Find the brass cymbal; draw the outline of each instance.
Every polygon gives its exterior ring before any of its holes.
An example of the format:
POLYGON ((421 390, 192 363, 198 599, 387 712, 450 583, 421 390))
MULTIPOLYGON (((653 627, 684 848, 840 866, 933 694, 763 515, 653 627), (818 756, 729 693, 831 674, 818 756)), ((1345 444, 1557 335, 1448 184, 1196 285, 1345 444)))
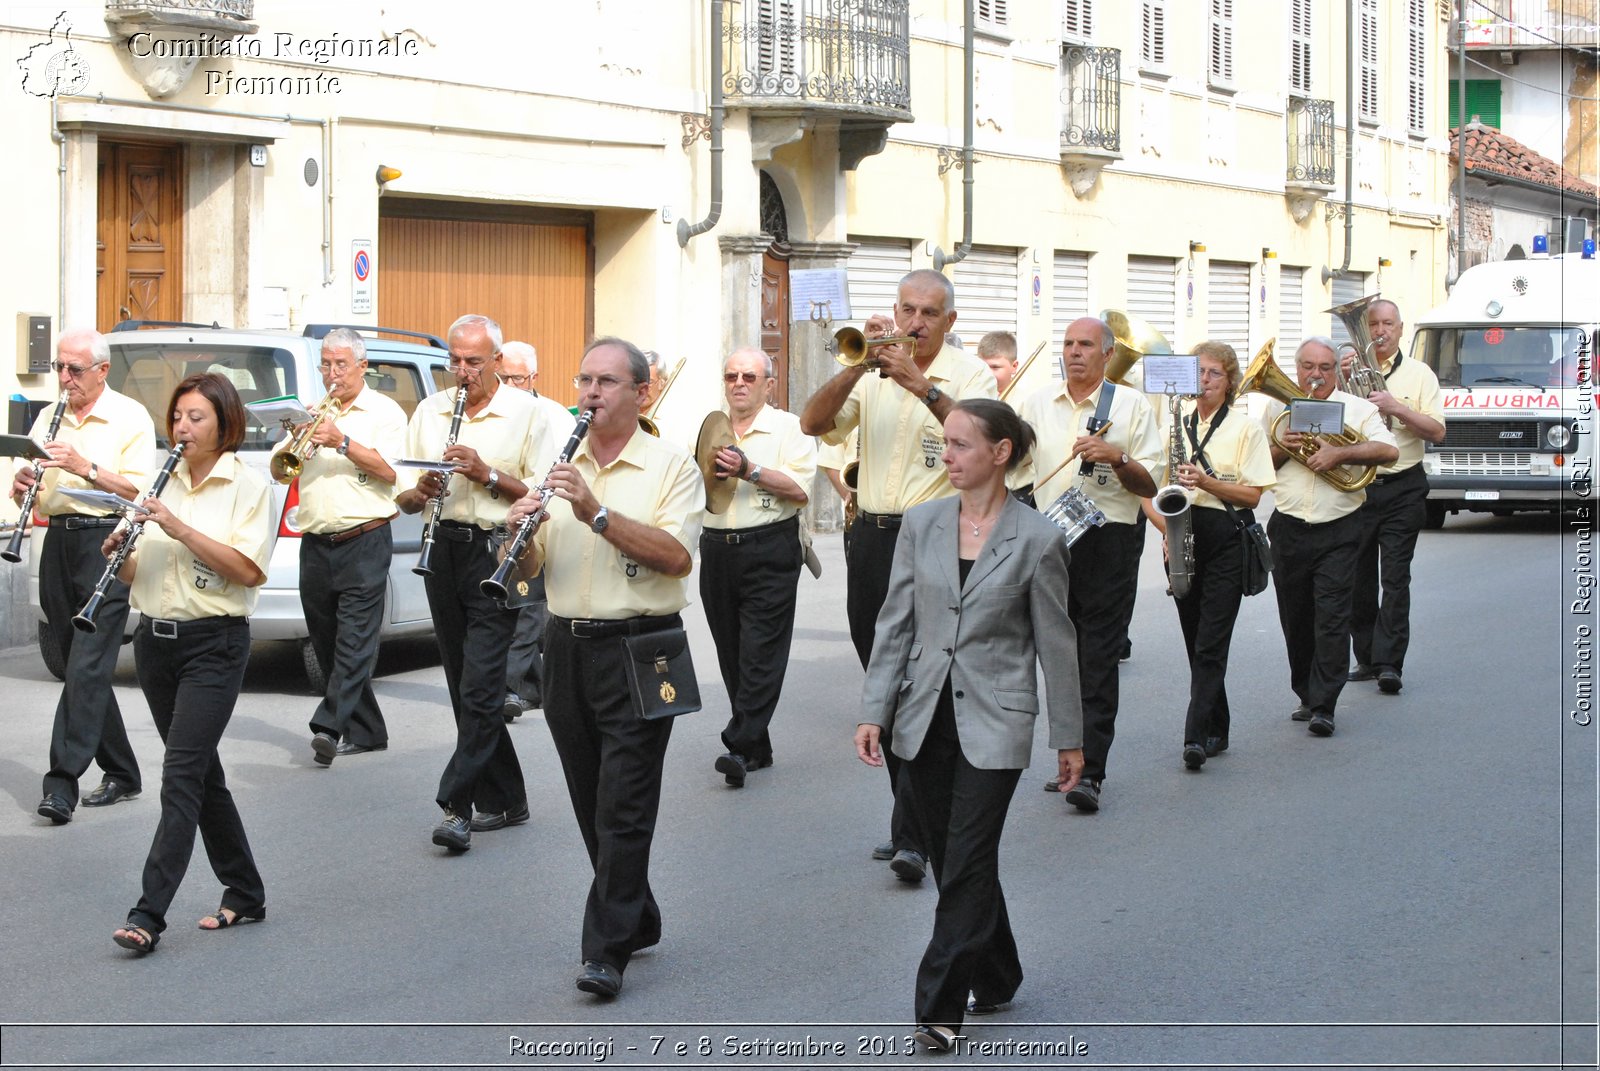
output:
POLYGON ((730 418, 724 411, 717 410, 708 414, 702 423, 697 440, 695 459, 701 471, 706 491, 707 510, 715 515, 724 512, 732 501, 736 488, 734 478, 718 478, 715 458, 719 449, 733 444, 735 437, 730 418))

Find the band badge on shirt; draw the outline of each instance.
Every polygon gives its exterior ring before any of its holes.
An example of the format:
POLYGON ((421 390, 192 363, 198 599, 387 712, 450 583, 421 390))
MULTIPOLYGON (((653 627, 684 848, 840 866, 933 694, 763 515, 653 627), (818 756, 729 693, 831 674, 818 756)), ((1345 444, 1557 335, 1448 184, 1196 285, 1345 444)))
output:
POLYGON ((625 574, 629 580, 633 580, 638 579, 643 570, 640 563, 619 552, 618 557, 625 574))
POLYGON ((364 471, 358 471, 357 476, 357 480, 358 484, 364 486, 368 484, 369 480, 369 474, 364 471))
POLYGON ((220 586, 223 582, 220 574, 197 558, 192 558, 191 562, 194 574, 193 579, 194 586, 202 591, 214 585, 220 586))
POLYGON ((945 447, 944 437, 925 429, 922 437, 921 444, 925 467, 932 470, 937 467, 945 447))

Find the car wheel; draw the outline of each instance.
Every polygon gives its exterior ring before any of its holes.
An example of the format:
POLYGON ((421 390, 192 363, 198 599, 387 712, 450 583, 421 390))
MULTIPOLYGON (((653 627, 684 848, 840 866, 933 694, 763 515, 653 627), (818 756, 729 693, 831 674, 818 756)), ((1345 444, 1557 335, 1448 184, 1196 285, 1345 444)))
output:
POLYGON ((327 675, 325 670, 318 660, 314 647, 310 639, 306 638, 300 641, 302 661, 309 689, 314 694, 320 695, 325 693, 327 682, 327 675))
POLYGON ((37 637, 39 649, 46 669, 59 681, 64 680, 66 667, 62 654, 52 638, 48 624, 44 622, 37 622, 37 637))
POLYGON ((1442 529, 1445 523, 1447 510, 1442 503, 1428 500, 1425 504, 1426 513, 1425 522, 1425 528, 1429 530, 1437 530, 1442 529))

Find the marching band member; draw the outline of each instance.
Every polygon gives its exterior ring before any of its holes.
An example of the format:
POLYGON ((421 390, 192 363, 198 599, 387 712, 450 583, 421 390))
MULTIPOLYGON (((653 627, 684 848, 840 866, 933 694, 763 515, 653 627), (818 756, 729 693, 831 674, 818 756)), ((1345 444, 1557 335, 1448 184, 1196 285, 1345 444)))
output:
MULTIPOLYGON (((37 813, 58 825, 69 823, 79 799, 78 782, 93 760, 103 771, 102 783, 81 800, 85 806, 103 806, 139 796, 143 784, 111 684, 128 614, 127 585, 113 583, 101 608, 95 633, 79 633, 70 621, 89 598, 106 567, 99 548, 107 532, 120 518, 80 505, 58 493, 63 488, 93 488, 132 498, 151 481, 155 447, 154 425, 144 405, 106 386, 111 352, 104 336, 85 328, 62 334, 53 366, 65 400, 42 410, 29 434, 42 441, 60 405, 65 405, 54 441, 45 444, 51 458, 43 463, 34 511, 48 520, 39 566, 39 599, 46 616, 47 642, 55 644, 66 672, 54 719, 49 764, 37 813)), ((34 480, 31 465, 16 472, 11 493, 18 505, 34 480)))
POLYGON ((1039 435, 1033 454, 1035 476, 1049 476, 1034 488, 1035 500, 1044 508, 1083 477, 1083 489, 1107 518, 1104 525, 1088 529, 1071 548, 1071 583, 1068 606, 1078 636, 1077 655, 1082 696, 1085 765, 1081 781, 1069 788, 1053 778, 1046 783, 1046 791, 1062 791, 1079 812, 1097 812, 1119 703, 1119 660, 1126 644, 1137 582, 1144 530, 1137 524, 1141 498, 1153 496, 1163 469, 1164 450, 1154 412, 1141 391, 1116 386, 1105 378, 1106 363, 1115 346, 1109 325, 1091 316, 1071 322, 1063 340, 1066 380, 1027 397, 1018 412, 1039 435), (1049 475, 1051 469, 1074 452, 1080 458, 1049 475), (1110 422, 1103 434, 1092 433, 1110 422))
POLYGON ((772 766, 772 745, 768 729, 780 695, 789 658, 801 561, 798 512, 805 506, 816 469, 816 443, 801 431, 798 418, 767 404, 775 382, 772 359, 758 348, 737 349, 723 363, 724 394, 736 441, 717 452, 717 477, 739 480, 729 507, 719 515, 706 511, 701 532, 699 588, 731 708, 730 720, 720 736, 727 750, 713 764, 731 787, 743 787, 749 771, 772 766))
MULTIPOLYGON (((305 458, 298 478, 300 542, 300 598, 313 649, 326 674, 325 694, 309 721, 315 763, 328 767, 336 756, 385 750, 388 742, 387 728, 370 682, 378 654, 393 547, 391 521, 395 515, 396 472, 385 458, 400 456, 406 435, 406 416, 398 404, 366 383, 366 344, 355 330, 337 327, 323 339, 320 369, 325 389, 340 403, 339 415, 319 422, 310 439, 318 448, 305 458)), ((292 434, 280 445, 280 451, 295 439, 292 434)))
POLYGON ((977 347, 977 355, 990 369, 995 376, 998 392, 1005 392, 1019 370, 1016 335, 1007 331, 992 331, 982 336, 977 347))
MULTIPOLYGON (((800 419, 803 432, 837 445, 859 426, 858 511, 852 532, 847 575, 847 615, 851 637, 863 667, 867 665, 904 512, 914 505, 952 494, 949 478, 939 460, 944 448, 943 421, 953 402, 970 397, 997 397, 994 376, 982 362, 954 350, 944 341, 956 319, 954 286, 941 273, 923 268, 901 278, 893 319, 878 314, 866 320, 866 339, 913 336, 916 341, 871 347, 869 359, 838 373, 808 401, 800 419)), ((892 841, 873 850, 873 858, 888 858, 897 877, 912 882, 923 880, 927 857, 908 818, 900 792, 899 763, 887 734, 883 742, 895 804, 891 822, 892 841)))
POLYGON ((470 314, 456 320, 448 332, 450 367, 458 385, 423 399, 410 417, 406 452, 413 457, 454 462, 454 473, 428 472, 396 499, 406 513, 419 513, 448 488, 435 535, 437 541, 425 585, 458 733, 455 749, 441 777, 436 799, 445 816, 432 832, 432 842, 455 854, 469 850, 472 834, 527 822, 529 814, 522 770, 503 716, 507 654, 516 627, 517 611, 504 608, 480 590, 480 583, 494 573, 497 562, 490 540, 496 526, 504 522, 511 503, 528 491, 521 477, 536 470, 546 435, 543 416, 526 392, 502 388, 498 377, 502 332, 495 320, 470 314), (453 414, 457 391, 465 391, 464 417, 452 444, 453 414))
POLYGON ((1368 488, 1361 512, 1364 524, 1353 591, 1352 614, 1352 642, 1355 665, 1347 676, 1352 682, 1377 678, 1379 691, 1392 695, 1402 690, 1404 661, 1408 649, 1411 566, 1419 533, 1426 521, 1427 479, 1421 463, 1426 443, 1441 443, 1447 434, 1437 374, 1422 361, 1405 358, 1399 351, 1404 325, 1396 303, 1378 299, 1367 308, 1367 325, 1375 347, 1374 361, 1384 376, 1387 389, 1366 396, 1392 424, 1399 460, 1382 467, 1368 488))
POLYGON ((1182 755, 1186 767, 1197 769, 1229 746, 1230 712, 1225 683, 1232 634, 1243 595, 1241 527, 1254 523, 1252 511, 1258 504, 1263 490, 1274 485, 1275 470, 1262 427, 1231 408, 1242 376, 1234 349, 1225 343, 1210 341, 1197 345, 1194 352, 1199 358, 1200 396, 1180 409, 1187 462, 1179 465, 1172 479, 1191 493, 1189 520, 1194 539, 1194 570, 1188 593, 1175 600, 1189 663, 1191 681, 1182 755))
MULTIPOLYGON (((529 550, 534 569, 544 569, 551 620, 546 632, 545 720, 562 763, 573 808, 594 872, 584 915, 578 990, 602 997, 616 997, 632 954, 661 940, 661 915, 649 884, 649 861, 672 718, 645 720, 634 709, 620 637, 681 627, 680 611, 688 602, 687 580, 705 503, 704 483, 696 463, 685 450, 639 429, 638 417, 648 398, 649 365, 642 351, 623 339, 601 338, 589 343, 576 378, 580 409, 595 412, 590 430, 568 463, 554 464, 544 483, 554 491, 529 550)), ((539 496, 532 493, 514 505, 508 522, 515 525, 539 507, 539 496)))
MULTIPOLYGON (((118 945, 143 954, 154 950, 166 925, 166 915, 190 862, 197 828, 213 871, 224 887, 220 908, 199 922, 200 929, 216 930, 265 918, 265 892, 234 800, 227 787, 217 748, 237 702, 250 651, 249 618, 264 580, 273 542, 273 505, 270 484, 236 454, 247 430, 245 409, 233 383, 218 373, 197 373, 179 383, 168 406, 167 438, 186 447, 161 497, 142 502, 147 518, 138 543, 122 565, 121 579, 131 585, 131 604, 143 617, 133 641, 138 679, 164 747, 160 818, 144 868, 142 897, 112 938, 118 945)), ((121 529, 103 543, 108 558, 127 536, 121 529)))
MULTIPOLYGON (((1332 736, 1336 703, 1346 679, 1352 588, 1363 524, 1359 512, 1366 492, 1340 490, 1318 475, 1346 465, 1380 465, 1394 462, 1400 455, 1374 403, 1334 389, 1338 358, 1332 340, 1320 336, 1305 339, 1295 353, 1298 387, 1312 398, 1343 402, 1346 424, 1368 440, 1343 446, 1324 441, 1304 464, 1290 461, 1288 450, 1301 450, 1301 433, 1284 431, 1283 444, 1271 443, 1271 454, 1278 473, 1274 489, 1275 510, 1267 525, 1273 549, 1273 584, 1286 643, 1292 688, 1300 701, 1290 718, 1308 722, 1312 735, 1332 736)), ((1263 414, 1269 425, 1285 407, 1276 401, 1263 414)))

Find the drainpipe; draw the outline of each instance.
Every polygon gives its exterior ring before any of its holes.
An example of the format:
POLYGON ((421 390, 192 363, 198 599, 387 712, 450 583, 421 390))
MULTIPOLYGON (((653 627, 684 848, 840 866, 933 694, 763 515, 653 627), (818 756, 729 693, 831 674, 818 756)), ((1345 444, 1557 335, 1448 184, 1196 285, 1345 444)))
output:
POLYGON ((722 48, 723 30, 722 0, 711 0, 710 13, 710 155, 711 159, 710 202, 707 217, 691 226, 685 218, 680 218, 677 227, 677 238, 681 247, 687 247, 690 239, 715 227, 721 215, 723 190, 723 172, 722 168, 724 111, 722 82, 723 52, 722 48))
POLYGON ((1465 135, 1468 122, 1466 97, 1465 32, 1464 0, 1457 0, 1457 17, 1458 133, 1457 152, 1458 160, 1456 257, 1453 268, 1446 278, 1447 291, 1453 288, 1463 269, 1465 250, 1465 201, 1467 168, 1465 135))
POLYGON ((58 332, 66 330, 65 299, 68 278, 67 259, 66 219, 67 211, 66 201, 68 168, 66 139, 59 126, 59 97, 52 93, 51 102, 51 137, 58 147, 58 314, 56 322, 58 332))
POLYGON ((1344 221, 1344 255, 1342 267, 1333 271, 1325 266, 1321 272, 1322 283, 1327 284, 1333 277, 1347 274, 1351 263, 1353 239, 1353 176, 1355 109, 1355 90, 1357 75, 1355 67, 1355 41, 1357 33, 1355 0, 1346 0, 1347 28, 1347 50, 1346 148, 1344 221))
POLYGON ((975 180, 973 154, 974 130, 974 0, 966 0, 964 7, 964 140, 962 158, 963 180, 963 239, 952 254, 947 254, 937 246, 934 252, 934 269, 941 271, 946 265, 962 261, 971 250, 974 184, 975 180))

